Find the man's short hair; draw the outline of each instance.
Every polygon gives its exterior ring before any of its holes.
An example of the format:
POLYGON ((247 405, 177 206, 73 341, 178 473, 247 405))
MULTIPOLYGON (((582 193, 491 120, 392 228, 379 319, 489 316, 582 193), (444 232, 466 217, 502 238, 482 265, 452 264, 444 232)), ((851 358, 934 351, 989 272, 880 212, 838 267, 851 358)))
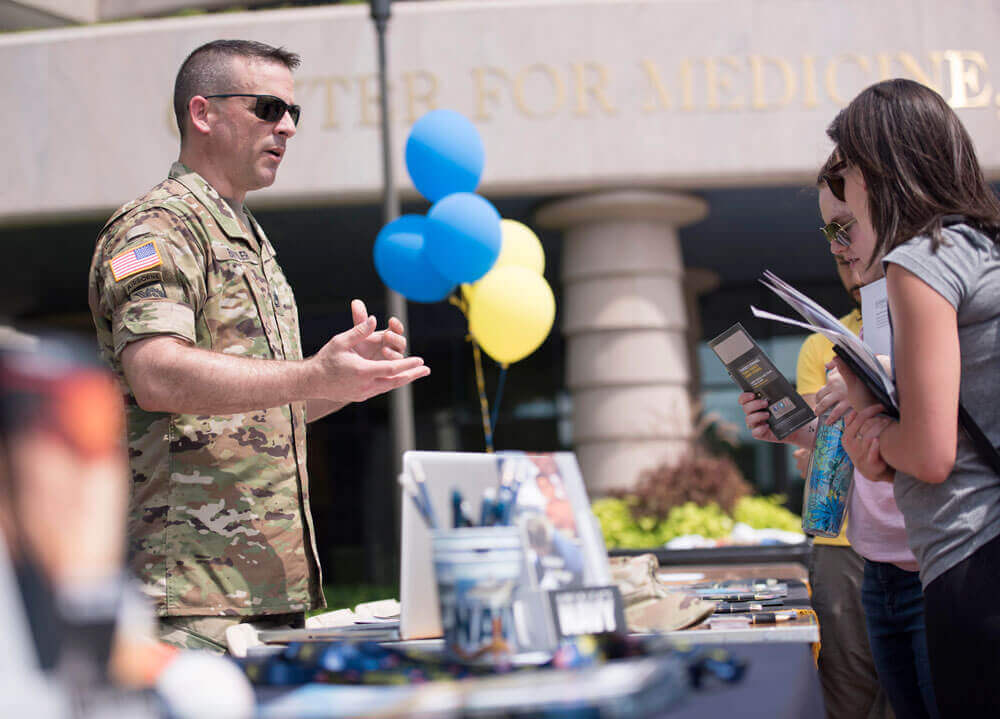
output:
POLYGON ((237 40, 217 40, 205 44, 192 51, 182 64, 176 77, 173 100, 175 115, 182 141, 185 134, 185 119, 188 113, 188 104, 193 96, 233 92, 230 59, 245 58, 282 64, 291 71, 295 70, 301 62, 299 55, 279 47, 274 47, 257 41, 237 40))

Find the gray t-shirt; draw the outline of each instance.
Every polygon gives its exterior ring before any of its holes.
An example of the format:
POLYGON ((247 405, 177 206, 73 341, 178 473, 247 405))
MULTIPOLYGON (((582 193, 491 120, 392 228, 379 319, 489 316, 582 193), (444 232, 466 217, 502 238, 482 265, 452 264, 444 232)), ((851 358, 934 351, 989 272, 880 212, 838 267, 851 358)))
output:
MULTIPOLYGON (((916 237, 892 250, 883 260, 884 265, 894 263, 912 272, 956 308, 961 357, 960 400, 994 446, 1000 445, 1000 247, 989 238, 964 224, 944 229, 945 243, 934 253, 930 237, 916 237)), ((955 465, 950 476, 940 485, 927 484, 898 471, 894 485, 896 502, 904 517, 909 543, 919 563, 922 585, 926 585, 1000 534, 1000 477, 987 465, 965 433, 959 430, 955 465)), ((922 349, 933 357, 935 347, 922 349)))

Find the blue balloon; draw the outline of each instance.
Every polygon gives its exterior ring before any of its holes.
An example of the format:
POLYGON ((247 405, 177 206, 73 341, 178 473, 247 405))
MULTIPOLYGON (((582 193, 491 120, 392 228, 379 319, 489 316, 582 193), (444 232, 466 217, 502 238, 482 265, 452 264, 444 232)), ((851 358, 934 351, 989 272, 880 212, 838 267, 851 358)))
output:
POLYGON ((434 302, 444 299, 452 290, 455 284, 440 275, 428 261, 425 252, 425 234, 429 223, 425 217, 417 215, 403 215, 384 226, 377 236, 373 250, 375 267, 382 281, 389 287, 414 302, 434 302))
POLYGON ((468 283, 475 282, 488 272, 498 257, 501 245, 501 218, 495 208, 485 199, 473 193, 454 193, 440 200, 432 206, 427 216, 428 222, 425 237, 425 253, 429 261, 440 274, 455 283, 468 283))
POLYGON ((447 110, 434 110, 421 117, 412 128, 405 147, 405 159, 408 172, 417 190, 432 203, 450 194, 458 192, 473 192, 478 185, 484 163, 484 148, 478 132, 471 122, 458 112, 447 110))

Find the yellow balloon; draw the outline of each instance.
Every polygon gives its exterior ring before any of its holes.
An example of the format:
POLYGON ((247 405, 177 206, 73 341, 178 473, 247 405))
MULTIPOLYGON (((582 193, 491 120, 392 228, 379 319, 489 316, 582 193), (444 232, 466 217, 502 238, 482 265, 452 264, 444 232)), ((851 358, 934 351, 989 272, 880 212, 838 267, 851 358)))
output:
POLYGON ((501 222, 501 246, 499 255, 493 267, 512 266, 521 266, 531 269, 539 275, 544 274, 545 262, 544 252, 540 241, 533 231, 522 223, 504 218, 501 222))
POLYGON ((489 356, 501 364, 514 363, 529 355, 539 347, 549 334, 555 318, 555 300, 551 288, 543 277, 528 267, 509 265, 495 268, 476 284, 474 296, 469 311, 469 329, 471 334, 489 356))

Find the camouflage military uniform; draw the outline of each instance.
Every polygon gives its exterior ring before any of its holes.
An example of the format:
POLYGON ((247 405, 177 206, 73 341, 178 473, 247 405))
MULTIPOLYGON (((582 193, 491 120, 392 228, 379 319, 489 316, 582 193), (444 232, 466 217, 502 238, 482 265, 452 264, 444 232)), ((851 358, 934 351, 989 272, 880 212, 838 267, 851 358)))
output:
POLYGON ((204 349, 251 358, 298 360, 302 358, 295 300, 267 238, 251 216, 254 233, 245 233, 230 207, 202 177, 176 162, 167 180, 115 213, 100 235, 90 269, 89 300, 102 353, 119 377, 126 400, 132 491, 129 519, 129 562, 161 616, 266 615, 305 611, 323 605, 306 470, 305 403, 301 402, 239 414, 211 416, 146 412, 138 406, 122 372, 121 352, 129 342, 157 335, 176 336, 204 349))

